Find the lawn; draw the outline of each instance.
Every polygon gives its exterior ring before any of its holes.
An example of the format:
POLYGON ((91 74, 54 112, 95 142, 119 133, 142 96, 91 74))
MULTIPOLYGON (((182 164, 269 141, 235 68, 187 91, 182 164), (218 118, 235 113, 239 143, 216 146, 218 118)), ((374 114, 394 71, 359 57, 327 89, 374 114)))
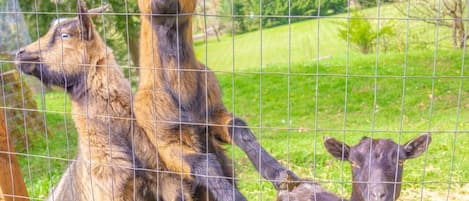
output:
MULTIPOLYGON (((423 132, 432 131, 433 141, 427 153, 423 157, 407 161, 405 167, 402 200, 441 200, 446 200, 447 191, 459 201, 469 181, 469 135, 469 85, 466 53, 458 50, 449 50, 448 41, 443 39, 449 33, 447 27, 436 30, 434 26, 415 21, 393 21, 401 31, 393 40, 396 49, 388 52, 382 51, 368 55, 362 55, 337 36, 338 21, 346 21, 343 14, 327 18, 310 20, 233 36, 226 35, 218 42, 211 39, 207 43, 200 41, 195 43, 196 54, 201 61, 216 71, 223 91, 224 104, 238 116, 246 120, 265 149, 300 176, 318 180, 328 189, 348 198, 351 191, 350 165, 334 159, 325 152, 322 142, 323 136, 332 136, 343 140, 350 144, 356 143, 364 136, 390 138, 403 143, 423 132), (430 46, 421 41, 429 41, 430 46)), ((47 138, 35 139, 27 155, 18 155, 30 195, 34 198, 43 199, 51 187, 56 183, 67 164, 67 159, 73 158, 76 146, 76 134, 70 114, 70 101, 62 91, 54 90, 43 95, 35 95, 40 110, 44 111, 50 131, 47 138)), ((239 190, 250 200, 274 200, 275 192, 270 183, 262 180, 243 153, 235 147, 226 146, 228 153, 233 159, 236 170, 239 190)), ((380 9, 380 17, 394 16, 396 11, 389 4, 380 9)), ((374 8, 366 11, 369 16, 377 16, 378 10, 374 8)))
MULTIPOLYGON (((260 73, 217 73, 224 95, 224 102, 229 109, 249 123, 261 143, 271 154, 298 174, 307 178, 314 178, 322 182, 326 188, 348 197, 350 190, 350 165, 335 160, 326 153, 322 145, 322 136, 332 136, 344 140, 350 144, 356 143, 362 136, 385 137, 404 142, 425 131, 433 131, 433 141, 427 154, 423 157, 406 162, 404 192, 412 192, 419 193, 421 188, 444 194, 447 190, 447 182, 453 182, 452 188, 459 189, 469 179, 468 146, 463 146, 467 143, 469 95, 468 74, 467 67, 462 68, 463 55, 462 51, 440 51, 435 59, 433 50, 406 54, 396 53, 382 54, 377 61, 375 55, 355 56, 346 63, 346 59, 332 59, 319 63, 291 65, 290 74, 280 73, 289 70, 284 66, 271 66, 272 72, 260 73), (407 57, 407 65, 403 64, 407 57)), ((72 157, 75 150, 76 136, 69 114, 69 101, 60 90, 46 93, 45 97, 38 95, 36 99, 46 112, 47 122, 51 131, 48 139, 35 139, 29 157, 20 157, 21 164, 30 193, 35 198, 43 198, 49 189, 58 179, 66 164, 66 159, 72 157)), ((235 147, 227 146, 228 153, 234 160, 240 190, 251 200, 273 200, 275 193, 270 183, 262 180, 253 168, 244 154, 235 147)), ((424 200, 431 199, 424 194, 424 200)), ((420 195, 410 194, 411 198, 420 195)))
POLYGON ((44 96, 36 94, 34 98, 38 104, 38 108, 41 114, 45 116, 47 125, 49 129, 49 133, 45 134, 40 138, 30 140, 30 147, 24 151, 24 155, 17 155, 29 193, 32 198, 39 198, 44 199, 53 185, 57 183, 67 165, 68 161, 74 158, 76 152, 77 138, 77 133, 70 115, 70 100, 63 91, 55 91, 46 92, 44 96))
MULTIPOLYGON (((324 186, 336 192, 344 191, 347 198, 351 189, 350 183, 343 186, 337 182, 351 181, 349 165, 335 160, 325 152, 322 142, 323 136, 332 136, 344 140, 350 144, 357 143, 363 135, 398 140, 403 143, 425 131, 432 131, 433 141, 427 155, 407 162, 404 176, 405 188, 418 194, 408 194, 412 201, 418 198, 420 187, 446 193, 448 181, 455 182, 454 188, 458 188, 458 182, 468 182, 469 175, 467 159, 468 148, 463 144, 467 143, 469 95, 468 79, 460 77, 461 71, 462 52, 440 52, 436 59, 437 63, 434 74, 432 62, 433 52, 421 52, 407 55, 407 66, 402 65, 406 54, 382 54, 377 65, 375 56, 359 56, 349 61, 348 77, 344 72, 345 63, 333 61, 324 65, 292 65, 291 74, 266 73, 262 74, 240 74, 219 76, 225 93, 225 103, 249 122, 266 149, 300 175, 324 181, 324 186)), ((238 167, 243 164, 237 172, 240 179, 240 187, 253 200, 272 200, 274 193, 270 185, 265 182, 258 182, 258 176, 254 169, 243 168, 249 163, 243 154, 235 152, 235 160, 238 167), (251 178, 250 183, 244 178, 251 178)), ((424 195, 422 200, 433 200, 430 196, 424 195)), ((283 71, 282 67, 271 67, 277 71, 283 71)))
MULTIPOLYGON (((208 65, 212 70, 233 72, 246 71, 260 72, 262 67, 285 65, 289 63, 308 63, 330 57, 343 56, 357 52, 353 44, 348 45, 347 41, 340 39, 338 33, 339 23, 347 23, 351 14, 340 14, 332 16, 324 16, 318 19, 308 20, 271 28, 264 28, 260 31, 255 31, 242 34, 232 35, 231 32, 227 33, 218 41, 214 38, 209 39, 208 42, 202 41, 195 42, 195 48, 196 54, 202 62, 208 65)), ((377 24, 384 25, 393 25, 395 33, 393 37, 387 39, 389 44, 387 49, 403 52, 407 51, 420 50, 424 48, 435 48, 437 43, 438 48, 450 48, 450 28, 429 24, 419 20, 410 20, 402 16, 391 3, 379 7, 366 9, 362 11, 371 21, 375 28, 377 24)), ((379 48, 381 53, 386 50, 382 44, 379 48)))

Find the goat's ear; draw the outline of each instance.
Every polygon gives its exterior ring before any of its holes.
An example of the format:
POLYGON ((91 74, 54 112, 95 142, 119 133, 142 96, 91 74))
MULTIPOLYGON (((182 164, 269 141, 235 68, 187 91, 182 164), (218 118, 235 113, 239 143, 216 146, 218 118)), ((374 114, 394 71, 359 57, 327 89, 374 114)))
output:
POLYGON ((87 40, 92 40, 93 38, 93 27, 92 20, 87 11, 85 3, 81 0, 78 0, 77 4, 78 20, 79 18, 81 33, 82 39, 87 40))
POLYGON ((324 144, 326 149, 331 155, 340 160, 348 160, 350 148, 348 145, 333 138, 325 137, 324 140, 324 144))
POLYGON ((404 150, 406 155, 406 159, 409 159, 417 157, 427 150, 429 143, 430 145, 431 139, 431 134, 429 133, 422 133, 420 136, 412 140, 411 140, 403 145, 404 146, 404 150))
POLYGON ((95 8, 88 10, 88 12, 89 16, 94 17, 98 15, 99 14, 104 13, 109 7, 110 9, 110 4, 106 4, 97 8, 95 8))

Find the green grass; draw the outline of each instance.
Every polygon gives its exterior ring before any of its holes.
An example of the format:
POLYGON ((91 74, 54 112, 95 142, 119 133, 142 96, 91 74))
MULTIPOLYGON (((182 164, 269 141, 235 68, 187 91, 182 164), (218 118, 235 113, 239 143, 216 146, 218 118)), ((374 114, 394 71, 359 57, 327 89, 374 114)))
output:
MULTIPOLYGON (((425 189, 446 191, 446 182, 468 182, 469 171, 467 138, 468 123, 469 81, 466 77, 460 77, 462 69, 464 76, 468 75, 468 68, 461 69, 462 51, 441 51, 434 60, 432 50, 407 54, 406 72, 404 69, 404 59, 406 55, 401 53, 381 54, 377 60, 375 55, 351 57, 347 65, 345 58, 338 58, 305 64, 291 65, 290 74, 284 74, 289 70, 284 66, 271 66, 265 74, 251 73, 218 73, 218 77, 224 93, 224 102, 229 109, 249 123, 261 143, 272 155, 299 175, 321 181, 325 187, 347 197, 350 192, 350 168, 348 164, 335 160, 326 153, 322 145, 323 136, 331 136, 344 140, 350 144, 354 144, 363 136, 384 137, 396 140, 400 138, 402 143, 418 135, 420 131, 433 131, 433 141, 427 154, 423 157, 407 161, 404 177, 404 190, 413 190, 418 192, 423 182, 437 182, 425 184, 425 189), (458 110, 458 98, 461 91, 460 105, 458 110), (407 76, 404 83, 404 71, 407 76), (347 182, 343 186, 339 182, 347 182), (431 99, 432 87, 434 92, 431 99)), ((57 181, 66 165, 65 159, 72 157, 76 146, 76 132, 73 127, 69 114, 63 115, 64 110, 69 112, 69 102, 61 91, 46 92, 45 103, 47 122, 51 131, 47 139, 35 139, 28 158, 19 157, 30 193, 34 198, 43 198, 51 185, 57 181)), ((234 160, 239 183, 239 189, 251 200, 274 200, 275 192, 270 183, 260 179, 245 155, 235 147, 227 146, 228 153, 234 160)), ((35 98, 41 103, 41 96, 35 98)))
POLYGON ((24 151, 24 155, 19 155, 18 158, 28 190, 30 197, 44 199, 53 185, 57 183, 67 165, 67 161, 75 156, 77 141, 77 133, 70 115, 70 101, 67 95, 60 91, 51 91, 46 93, 43 98, 40 94, 36 94, 34 98, 38 104, 38 108, 41 114, 46 116, 46 121, 49 131, 38 138, 29 140, 31 145, 28 149, 24 151))
MULTIPOLYGON (((326 153, 322 145, 322 136, 332 136, 344 140, 350 144, 357 143, 363 135, 400 140, 402 144, 424 131, 433 131, 433 140, 427 155, 407 162, 404 177, 405 184, 403 188, 419 189, 421 181, 452 182, 468 182, 469 176, 467 158, 468 148, 464 145, 467 141, 466 131, 469 127, 468 118, 469 87, 467 78, 458 77, 461 73, 462 52, 440 52, 436 59, 437 63, 433 88, 431 76, 433 72, 433 52, 429 51, 409 54, 406 70, 407 77, 404 84, 404 54, 386 54, 379 56, 377 64, 375 55, 354 57, 350 60, 347 79, 344 73, 345 60, 335 59, 320 65, 293 65, 291 71, 294 75, 269 73, 261 74, 236 74, 233 80, 232 75, 219 75, 225 94, 225 102, 235 113, 248 121, 267 150, 301 176, 327 181, 324 185, 335 192, 341 192, 341 185, 333 182, 351 181, 349 165, 342 171, 342 162, 335 160, 326 153), (461 93, 459 111, 458 106, 459 91, 461 93), (234 96, 232 85, 233 81, 235 87, 234 96), (434 92, 431 99, 432 87, 434 92), (382 76, 375 78, 375 74, 382 76), (456 129, 458 133, 452 132, 456 129)), ((253 200, 258 200, 261 193, 263 199, 272 200, 275 195, 270 185, 257 183, 258 176, 243 154, 235 152, 235 160, 239 167, 237 171, 240 178, 240 189, 253 200)), ((443 184, 425 184, 426 188, 437 190, 443 184)), ((271 70, 277 72, 285 72, 285 67, 271 66, 271 70)), ((344 187, 347 198, 351 188, 348 183, 344 187)), ((466 66, 464 76, 468 75, 466 66)))
MULTIPOLYGON (((347 22, 348 13, 323 17, 318 20, 314 19, 271 28, 262 28, 262 30, 231 36, 231 32, 224 35, 219 42, 213 37, 207 43, 198 40, 195 44, 195 51, 199 59, 213 70, 218 71, 250 71, 259 72, 261 67, 284 65, 290 63, 310 63, 319 59, 352 54, 359 51, 351 44, 349 49, 346 40, 339 39, 338 34, 339 23, 347 22)), ((439 48, 450 48, 450 31, 448 27, 437 26, 416 20, 406 20, 391 3, 382 6, 363 10, 364 14, 371 20, 375 28, 377 21, 381 24, 392 24, 396 33, 392 38, 387 39, 389 44, 388 49, 395 51, 406 51, 406 43, 409 51, 434 48, 437 41, 439 48)), ((384 47, 380 46, 380 52, 384 52, 384 47)))

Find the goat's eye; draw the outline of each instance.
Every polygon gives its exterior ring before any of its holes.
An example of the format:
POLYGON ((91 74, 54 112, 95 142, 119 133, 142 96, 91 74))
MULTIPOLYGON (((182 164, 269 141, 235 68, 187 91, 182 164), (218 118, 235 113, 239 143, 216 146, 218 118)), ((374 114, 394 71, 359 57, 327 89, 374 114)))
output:
POLYGON ((66 33, 61 33, 61 37, 62 39, 66 39, 70 38, 70 35, 66 33))

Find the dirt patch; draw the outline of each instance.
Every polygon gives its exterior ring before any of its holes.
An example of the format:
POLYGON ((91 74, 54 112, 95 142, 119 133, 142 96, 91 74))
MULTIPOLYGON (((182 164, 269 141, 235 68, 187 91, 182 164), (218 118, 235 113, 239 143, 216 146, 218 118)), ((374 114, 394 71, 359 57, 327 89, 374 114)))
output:
POLYGON ((423 189, 422 192, 420 188, 409 189, 405 189, 401 192, 400 201, 418 200, 427 201, 456 201, 469 200, 469 183, 459 186, 453 185, 448 193, 447 184, 439 190, 431 189, 423 189))

